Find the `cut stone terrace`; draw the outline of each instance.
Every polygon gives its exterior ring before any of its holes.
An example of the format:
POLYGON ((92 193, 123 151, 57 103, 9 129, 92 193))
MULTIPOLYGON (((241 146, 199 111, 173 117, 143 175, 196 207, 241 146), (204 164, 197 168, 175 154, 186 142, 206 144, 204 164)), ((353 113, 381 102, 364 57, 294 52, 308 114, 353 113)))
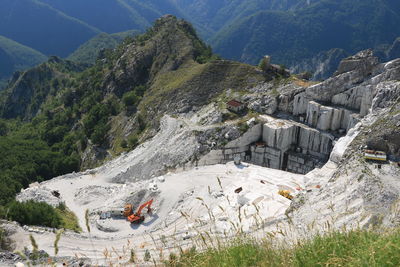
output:
POLYGON ((253 126, 241 137, 227 144, 224 149, 211 151, 210 153, 201 159, 200 164, 207 165, 232 161, 235 156, 239 155, 243 161, 266 167, 284 170, 296 173, 304 174, 325 163, 328 159, 333 146, 333 141, 335 138, 332 134, 310 127, 302 123, 291 120, 280 119, 265 115, 261 115, 257 124, 253 126))

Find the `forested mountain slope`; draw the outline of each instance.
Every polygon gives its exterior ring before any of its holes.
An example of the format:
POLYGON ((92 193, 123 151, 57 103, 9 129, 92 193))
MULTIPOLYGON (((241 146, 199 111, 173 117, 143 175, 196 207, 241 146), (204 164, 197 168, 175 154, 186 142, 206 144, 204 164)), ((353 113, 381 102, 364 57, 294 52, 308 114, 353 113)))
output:
MULTIPOLYGON (((4 0, 0 15, 0 34, 6 37, 37 50, 46 55, 54 55, 66 57, 81 47, 72 58, 83 58, 83 62, 93 63, 100 49, 115 47, 116 43, 104 35, 128 30, 143 31, 157 18, 168 13, 190 21, 206 41, 223 57, 257 65, 259 58, 266 54, 271 55, 273 62, 293 67, 303 61, 313 61, 316 56, 336 48, 343 50, 349 54, 371 47, 377 50, 392 43, 400 34, 400 3, 394 0, 286 0, 282 1, 272 0, 234 0, 230 1, 170 0, 144 1, 134 0, 66 1, 58 0, 4 0)), ((336 69, 336 64, 326 68, 336 69)), ((302 64, 311 67, 317 64, 302 64)), ((313 68, 308 71, 320 72, 313 68)), ((6 58, 4 64, 9 65, 6 58)))
POLYGON ((0 12, 0 34, 6 37, 37 50, 46 55, 53 55, 66 56, 81 44, 101 31, 75 18, 70 17, 63 13, 47 5, 35 0, 3 0, 0 12))
MULTIPOLYGON (((5 83, 8 78, 16 71, 31 67, 44 61, 48 58, 41 53, 28 47, 27 47, 2 36, 0 36, 0 82, 2 81, 5 83)), ((0 83, 0 89, 1 89, 2 85, 0 83)))
POLYGON ((396 26, 400 24, 400 6, 399 2, 391 0, 374 1, 370 0, 356 1, 342 0, 338 1, 328 0, 321 0, 299 9, 291 10, 285 12, 268 10, 258 12, 235 22, 221 29, 212 40, 213 45, 218 53, 226 57, 253 63, 257 62, 262 54, 271 54, 277 62, 289 65, 299 60, 312 57, 322 51, 327 51, 333 48, 341 48, 350 53, 369 47, 374 47, 384 43, 391 43, 400 33, 400 28, 396 26))
POLYGON ((104 52, 105 49, 113 49, 118 46, 120 42, 124 39, 128 37, 132 37, 138 34, 138 31, 133 30, 131 31, 124 32, 113 34, 102 33, 97 35, 83 44, 76 50, 68 56, 68 59, 73 61, 82 63, 91 64, 95 63, 95 62, 98 57, 100 52, 104 52))

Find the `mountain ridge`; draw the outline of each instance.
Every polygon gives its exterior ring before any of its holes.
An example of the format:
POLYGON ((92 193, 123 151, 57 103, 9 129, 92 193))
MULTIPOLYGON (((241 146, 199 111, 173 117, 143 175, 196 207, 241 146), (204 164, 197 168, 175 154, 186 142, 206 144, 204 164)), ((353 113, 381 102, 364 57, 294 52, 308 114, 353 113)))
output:
POLYGON ((320 53, 336 48, 345 50, 350 54, 370 47, 377 48, 390 43, 400 35, 396 27, 400 22, 400 8, 398 2, 392 0, 338 1, 327 0, 301 1, 293 0, 279 1, 273 0, 237 1, 163 0, 144 2, 136 0, 91 1, 31 0, 5 0, 3 8, 0 12, 0 33, 20 43, 36 49, 44 54, 66 57, 87 41, 102 31, 110 34, 114 32, 134 29, 143 32, 155 19, 166 13, 174 14, 191 22, 203 38, 214 47, 214 51, 225 58, 257 65, 259 59, 265 55, 271 55, 273 61, 291 67, 304 60, 310 60, 320 53), (29 10, 33 10, 36 20, 31 23, 31 14, 23 15, 29 10), (67 37, 73 32, 74 40, 67 37), (60 19, 61 24, 52 22, 60 19), (43 28, 41 32, 37 31, 38 27, 43 28), (7 28, 1 26, 8 24, 7 28))
POLYGON ((3 81, 3 84, 0 84, 0 91, 4 85, 5 86, 8 79, 15 71, 19 71, 31 67, 44 61, 48 58, 41 53, 29 47, 25 46, 3 36, 0 36, 0 81, 3 81))

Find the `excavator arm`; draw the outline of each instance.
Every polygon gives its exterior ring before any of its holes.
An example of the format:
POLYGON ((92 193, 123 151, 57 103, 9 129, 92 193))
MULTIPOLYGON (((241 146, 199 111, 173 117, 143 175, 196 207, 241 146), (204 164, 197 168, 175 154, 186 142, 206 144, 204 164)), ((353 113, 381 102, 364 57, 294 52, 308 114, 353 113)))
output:
POLYGON ((136 214, 138 216, 140 216, 143 209, 147 206, 148 206, 148 213, 151 213, 151 204, 153 203, 153 199, 151 199, 151 200, 141 205, 138 210, 136 214))

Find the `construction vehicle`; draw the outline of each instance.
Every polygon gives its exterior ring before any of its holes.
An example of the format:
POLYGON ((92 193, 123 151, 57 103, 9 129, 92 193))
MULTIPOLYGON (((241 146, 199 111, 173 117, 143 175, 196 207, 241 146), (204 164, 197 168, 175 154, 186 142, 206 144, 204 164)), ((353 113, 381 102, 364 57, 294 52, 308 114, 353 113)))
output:
POLYGON ((280 190, 279 189, 278 194, 290 200, 294 199, 293 198, 293 196, 292 196, 290 191, 288 190, 280 190))
POLYGON ((369 150, 365 150, 364 153, 364 158, 370 160, 382 161, 386 161, 387 159, 387 154, 385 152, 381 151, 369 150))
POLYGON ((129 221, 136 224, 141 223, 143 222, 145 218, 141 213, 144 208, 147 207, 147 213, 151 214, 152 212, 151 206, 153 202, 153 199, 151 199, 151 200, 141 205, 136 213, 133 212, 133 205, 129 204, 126 204, 124 208, 124 212, 123 214, 127 219, 129 221))
POLYGON ((123 215, 123 216, 127 218, 129 216, 132 214, 133 214, 133 205, 131 204, 126 204, 124 208, 123 215))

